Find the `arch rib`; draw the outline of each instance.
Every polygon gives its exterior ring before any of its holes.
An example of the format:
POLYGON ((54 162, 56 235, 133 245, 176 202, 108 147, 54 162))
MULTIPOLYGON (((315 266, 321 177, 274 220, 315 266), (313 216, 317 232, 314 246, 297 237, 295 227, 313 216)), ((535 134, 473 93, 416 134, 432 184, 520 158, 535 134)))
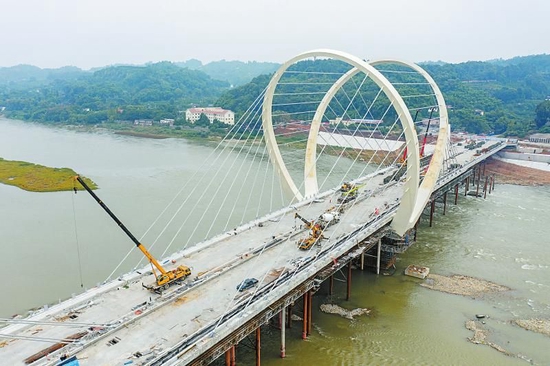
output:
POLYGON ((327 57, 340 60, 354 67, 349 73, 350 75, 345 74, 326 94, 318 108, 314 117, 315 124, 311 127, 306 150, 305 167, 305 190, 307 196, 317 193, 318 188, 315 163, 316 143, 321 119, 328 104, 332 98, 329 94, 334 95, 349 78, 353 76, 354 69, 367 75, 383 90, 393 106, 403 126, 408 154, 407 160, 409 165, 406 174, 405 190, 406 194, 401 205, 412 211, 419 184, 419 157, 418 140, 411 116, 402 98, 392 84, 377 70, 371 65, 355 56, 339 51, 322 49, 301 53, 283 64, 271 79, 265 94, 262 115, 262 122, 269 154, 280 176, 285 187, 292 192, 297 200, 304 199, 288 172, 280 153, 274 134, 271 115, 274 90, 283 74, 291 65, 300 60, 311 57, 327 57))

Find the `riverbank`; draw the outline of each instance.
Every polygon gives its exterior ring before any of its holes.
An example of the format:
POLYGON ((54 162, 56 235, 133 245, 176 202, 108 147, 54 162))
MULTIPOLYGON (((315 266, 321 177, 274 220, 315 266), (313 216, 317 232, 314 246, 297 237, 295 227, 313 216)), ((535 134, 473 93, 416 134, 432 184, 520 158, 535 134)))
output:
POLYGON ((485 168, 485 175, 494 175, 496 179, 497 183, 512 184, 526 186, 533 186, 550 185, 550 171, 541 170, 509 163, 493 158, 488 158, 485 168))
MULTIPOLYGON (((53 168, 22 161, 11 161, 0 158, 0 183, 15 186, 24 190, 35 192, 69 191, 74 189, 83 190, 79 183, 75 185, 74 177, 78 174, 73 170, 69 168, 53 168)), ((97 185, 88 178, 84 178, 85 182, 93 189, 97 189, 97 185)))

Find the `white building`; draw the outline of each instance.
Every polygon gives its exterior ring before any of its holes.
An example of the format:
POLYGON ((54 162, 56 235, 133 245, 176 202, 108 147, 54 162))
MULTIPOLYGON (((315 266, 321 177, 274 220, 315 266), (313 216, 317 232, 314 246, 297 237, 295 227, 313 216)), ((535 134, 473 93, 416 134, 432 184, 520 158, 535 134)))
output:
POLYGON ((200 118, 201 114, 205 114, 210 121, 212 124, 215 119, 225 124, 232 125, 235 123, 234 116, 234 112, 217 107, 205 108, 195 107, 197 108, 191 108, 186 110, 186 119, 192 123, 195 123, 200 118))

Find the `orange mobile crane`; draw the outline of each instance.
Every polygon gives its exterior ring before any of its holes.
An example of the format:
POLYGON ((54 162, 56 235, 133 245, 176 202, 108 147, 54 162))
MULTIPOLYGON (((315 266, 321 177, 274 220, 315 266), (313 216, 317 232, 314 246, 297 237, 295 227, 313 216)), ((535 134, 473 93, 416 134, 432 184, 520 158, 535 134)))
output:
POLYGON ((161 265, 135 237, 114 214, 80 177, 76 176, 75 178, 84 188, 110 216, 127 235, 132 240, 136 246, 144 255, 149 261, 152 267, 156 282, 150 285, 142 285, 147 289, 158 294, 160 294, 171 285, 179 282, 191 275, 191 271, 189 267, 181 265, 172 270, 166 270, 161 265))
POLYGON ((312 221, 307 220, 297 213, 295 213, 295 218, 298 218, 304 222, 306 228, 311 229, 311 233, 307 238, 303 238, 298 240, 298 248, 302 250, 307 250, 311 248, 315 243, 325 238, 323 235, 324 226, 320 223, 316 223, 312 221))

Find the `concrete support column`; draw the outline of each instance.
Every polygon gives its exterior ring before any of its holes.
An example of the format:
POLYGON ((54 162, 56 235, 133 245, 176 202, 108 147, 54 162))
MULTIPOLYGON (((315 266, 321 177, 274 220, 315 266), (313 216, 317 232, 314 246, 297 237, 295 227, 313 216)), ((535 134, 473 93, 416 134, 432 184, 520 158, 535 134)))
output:
POLYGON ((495 177, 493 174, 492 185, 492 191, 494 191, 495 177))
POLYGON ((485 177, 485 182, 483 190, 484 192, 484 199, 485 199, 487 195, 488 183, 488 177, 485 177))
POLYGON ((470 178, 469 175, 466 179, 465 186, 465 195, 466 197, 469 189, 469 184, 470 178))
POLYGON ((307 291, 303 296, 303 322, 302 339, 306 339, 307 338, 307 334, 308 324, 307 324, 309 316, 308 315, 308 299, 309 297, 307 291))
POLYGON ((443 215, 447 214, 446 213, 447 196, 447 190, 444 194, 443 199, 443 215))
POLYGON ((420 217, 415 224, 414 229, 414 239, 415 243, 417 239, 417 234, 418 226, 420 219, 420 217))
POLYGON ((287 325, 290 330, 292 327, 292 318, 293 306, 291 303, 288 307, 287 321, 287 325))
POLYGON ((256 330, 256 350, 255 348, 256 354, 256 366, 261 366, 261 329, 259 326, 256 330))
POLYGON ((458 196, 459 186, 460 185, 456 184, 455 189, 455 197, 454 204, 457 205, 458 201, 458 196))
POLYGON ((351 278, 352 274, 351 269, 351 260, 348 264, 347 284, 347 286, 346 300, 350 300, 351 290, 351 278))
MULTIPOLYGON (((285 334, 285 330, 286 320, 285 322, 286 315, 285 310, 286 312, 286 307, 283 307, 281 311, 282 316, 283 320, 281 324, 281 347, 280 354, 281 358, 285 358, 286 357, 286 353, 285 334)), ((259 360, 258 356, 256 360, 259 360)), ((259 366, 258 362, 256 366, 259 366)))
POLYGON ((378 276, 380 272, 381 254, 381 237, 378 241, 377 252, 377 274, 378 276))
POLYGON ((360 266, 361 271, 365 270, 364 269, 364 257, 365 253, 364 251, 361 253, 360 266))
POLYGON ((476 195, 477 198, 479 195, 479 191, 480 181, 478 178, 477 182, 476 195))

